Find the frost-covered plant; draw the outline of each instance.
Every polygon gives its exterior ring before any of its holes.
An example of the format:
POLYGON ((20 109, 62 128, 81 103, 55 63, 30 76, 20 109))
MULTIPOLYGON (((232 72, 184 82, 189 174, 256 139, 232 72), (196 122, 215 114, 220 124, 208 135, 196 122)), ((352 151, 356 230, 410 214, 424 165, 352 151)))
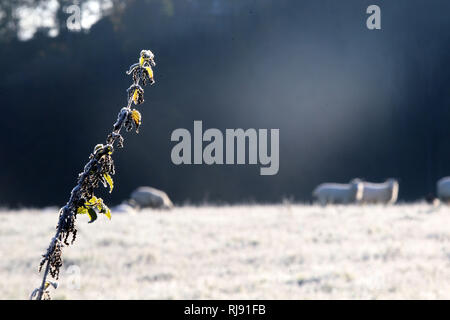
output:
POLYGON ((155 65, 153 53, 149 50, 141 50, 139 62, 132 65, 126 73, 133 76, 133 84, 127 89, 128 105, 120 110, 117 120, 113 126, 113 130, 107 137, 105 144, 97 144, 90 156, 88 162, 78 177, 77 184, 72 190, 69 200, 65 206, 60 209, 58 222, 55 235, 52 239, 49 246, 40 263, 39 272, 44 268, 43 279, 40 287, 34 290, 30 298, 43 299, 50 299, 48 288, 52 286, 56 289, 56 284, 47 280, 48 273, 53 279, 58 280, 60 269, 63 263, 62 254, 62 248, 71 244, 75 241, 77 233, 75 221, 78 214, 87 214, 90 219, 89 224, 97 220, 97 214, 103 214, 111 219, 111 212, 102 199, 95 196, 93 191, 101 184, 106 187, 112 192, 114 185, 112 177, 115 173, 114 162, 112 156, 115 149, 123 147, 124 140, 120 132, 123 126, 127 132, 134 128, 138 132, 141 122, 141 113, 132 106, 144 103, 144 89, 139 85, 154 84, 153 71, 151 67, 155 65))

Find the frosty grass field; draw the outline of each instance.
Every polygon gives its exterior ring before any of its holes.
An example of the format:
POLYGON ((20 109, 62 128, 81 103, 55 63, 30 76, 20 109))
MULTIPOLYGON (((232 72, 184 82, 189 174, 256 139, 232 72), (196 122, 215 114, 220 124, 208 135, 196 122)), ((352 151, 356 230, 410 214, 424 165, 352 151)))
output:
MULTIPOLYGON (((64 250, 65 258, 58 289, 52 292, 52 299, 348 299, 450 299, 450 208, 445 206, 435 208, 421 203, 412 205, 380 206, 334 206, 324 207, 292 204, 272 205, 180 207, 168 212, 147 210, 134 215, 114 213, 111 222, 102 216, 94 224, 88 224, 86 216, 78 216, 78 237, 74 245, 64 250)), ((32 289, 38 286, 41 278, 37 272, 40 257, 53 235, 57 217, 57 209, 4 211, 0 212, 0 299, 27 299, 32 289)))

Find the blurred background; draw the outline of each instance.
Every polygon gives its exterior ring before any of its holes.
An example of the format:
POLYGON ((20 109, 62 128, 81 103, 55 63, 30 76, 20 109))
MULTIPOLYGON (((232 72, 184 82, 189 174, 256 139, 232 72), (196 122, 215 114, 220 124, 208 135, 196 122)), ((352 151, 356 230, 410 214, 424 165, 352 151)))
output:
POLYGON ((224 202, 278 202, 285 198, 310 202, 312 188, 324 181, 348 182, 354 176, 378 182, 390 176, 400 180, 400 200, 413 201, 435 192, 436 179, 450 174, 450 21, 450 2, 444 0, 350 1, 314 0, 168 0, 126 1, 110 0, 64 1, 14 0, 0 2, 0 94, 1 100, 0 207, 64 205, 95 144, 103 143, 119 111, 126 103, 126 90, 132 81, 124 72, 136 61, 141 49, 150 49, 156 54, 155 85, 146 88, 144 104, 139 108, 143 116, 143 125, 139 134, 125 134, 125 148, 116 152, 115 192, 110 195, 103 189, 101 196, 109 203, 118 203, 139 185, 149 185, 165 190, 175 203, 224 202), (276 176, 259 176, 259 165, 175 166, 171 161, 171 132, 177 128, 193 130, 193 120, 202 120, 204 129, 211 128, 280 128, 280 170, 276 176), (67 30, 67 7, 74 3, 81 7, 81 30, 67 30), (368 30, 366 8, 373 3, 381 7, 381 30, 368 30))

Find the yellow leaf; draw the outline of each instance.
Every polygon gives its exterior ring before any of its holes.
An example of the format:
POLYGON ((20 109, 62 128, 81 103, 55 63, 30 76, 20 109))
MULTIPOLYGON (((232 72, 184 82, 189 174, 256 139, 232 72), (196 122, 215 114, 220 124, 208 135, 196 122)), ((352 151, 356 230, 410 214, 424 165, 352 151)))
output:
POLYGON ((94 153, 103 148, 103 144, 97 144, 94 149, 94 153))
POLYGON ((114 183, 112 177, 108 174, 107 173, 103 175, 110 188, 110 191, 109 192, 111 193, 113 189, 114 185, 114 183))
POLYGON ((79 207, 78 206, 77 213, 78 214, 86 214, 88 213, 88 209, 83 206, 79 207))
POLYGON ((131 117, 137 128, 141 125, 141 115, 139 111, 135 109, 133 109, 131 113, 131 117))
POLYGON ((153 77, 153 72, 151 67, 145 67, 145 68, 148 73, 150 79, 154 78, 153 77))
POLYGON ((88 200, 87 204, 92 206, 93 205, 97 205, 95 204, 99 201, 98 200, 95 196, 92 196, 91 200, 90 198, 89 201, 88 200))
POLYGON ((105 214, 108 218, 109 219, 111 219, 111 212, 107 205, 106 206, 103 202, 102 205, 102 209, 100 210, 100 214, 101 213, 105 214))
POLYGON ((100 211, 102 210, 103 206, 103 200, 100 198, 98 198, 96 203, 95 204, 96 208, 100 211))
POLYGON ((132 100, 133 100, 135 104, 138 104, 138 97, 139 95, 138 90, 137 88, 134 92, 132 100))
POLYGON ((105 213, 104 213, 108 218, 110 221, 111 217, 111 212, 109 208, 105 205, 105 213))

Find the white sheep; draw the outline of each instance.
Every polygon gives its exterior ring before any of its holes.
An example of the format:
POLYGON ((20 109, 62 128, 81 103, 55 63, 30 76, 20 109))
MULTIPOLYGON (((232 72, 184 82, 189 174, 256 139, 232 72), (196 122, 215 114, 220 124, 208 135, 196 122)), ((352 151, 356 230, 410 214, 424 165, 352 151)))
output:
POLYGON ((152 208, 169 209, 173 209, 173 203, 165 192, 161 190, 154 188, 146 186, 142 186, 133 191, 131 195, 131 200, 128 202, 138 208, 152 208))
POLYGON ((445 202, 450 202, 450 177, 444 177, 437 181, 437 196, 440 201, 445 202))
POLYGON ((393 179, 388 179, 383 183, 379 183, 363 182, 362 185, 363 186, 361 203, 376 203, 393 204, 397 201, 399 189, 399 184, 397 180, 393 179))
POLYGON ((331 183, 323 183, 316 187, 313 192, 313 197, 322 205, 330 203, 340 203, 345 204, 359 202, 362 196, 362 181, 358 179, 353 179, 349 184, 331 183))

